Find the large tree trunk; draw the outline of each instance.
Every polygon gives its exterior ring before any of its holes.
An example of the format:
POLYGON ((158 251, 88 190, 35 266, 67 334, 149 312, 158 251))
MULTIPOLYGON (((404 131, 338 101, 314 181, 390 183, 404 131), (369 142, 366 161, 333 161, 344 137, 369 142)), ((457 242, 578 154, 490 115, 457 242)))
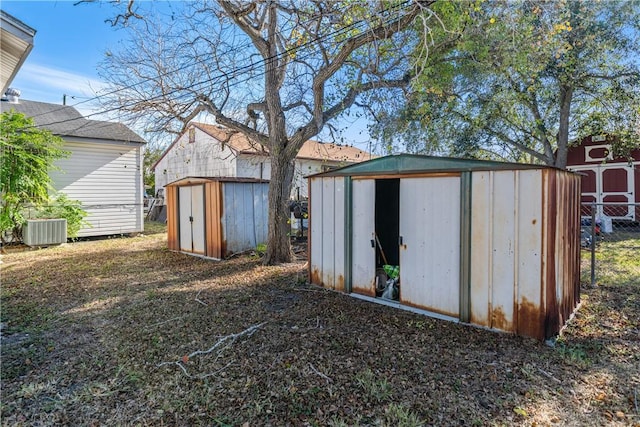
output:
POLYGON ((568 152, 569 125, 571 104, 573 92, 573 88, 564 86, 560 90, 560 111, 555 162, 554 166, 562 169, 566 168, 568 152))
POLYGON ((281 263, 291 262, 293 257, 290 240, 290 218, 289 203, 295 167, 295 158, 290 158, 284 149, 275 150, 270 153, 271 165, 269 192, 268 238, 267 249, 263 262, 266 266, 281 263))

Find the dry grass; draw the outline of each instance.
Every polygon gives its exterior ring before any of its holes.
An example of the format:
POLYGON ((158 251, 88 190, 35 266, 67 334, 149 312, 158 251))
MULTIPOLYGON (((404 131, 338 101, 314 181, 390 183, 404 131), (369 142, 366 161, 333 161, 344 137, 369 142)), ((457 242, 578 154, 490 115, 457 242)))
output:
POLYGON ((306 285, 306 274, 301 263, 266 268, 249 255, 222 262, 214 262, 167 251, 164 233, 136 237, 77 243, 50 249, 7 254, 2 257, 2 425, 363 425, 396 426, 443 425, 637 425, 640 421, 637 402, 640 398, 640 285, 636 278, 640 260, 632 254, 594 289, 584 289, 582 308, 554 349, 535 341, 446 322, 366 302, 306 285), (244 334, 206 354, 184 357, 198 350, 208 350, 224 337, 265 322, 251 334, 244 334))

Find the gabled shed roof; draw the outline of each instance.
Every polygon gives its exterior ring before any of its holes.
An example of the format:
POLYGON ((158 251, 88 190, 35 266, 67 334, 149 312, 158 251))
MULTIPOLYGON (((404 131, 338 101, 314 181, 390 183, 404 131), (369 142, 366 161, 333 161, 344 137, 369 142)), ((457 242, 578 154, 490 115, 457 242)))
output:
POLYGON ((535 169, 553 168, 548 166, 483 160, 441 157, 407 154, 400 154, 376 158, 371 160, 316 174, 309 176, 352 176, 375 175, 395 175, 428 172, 452 172, 494 170, 535 169))

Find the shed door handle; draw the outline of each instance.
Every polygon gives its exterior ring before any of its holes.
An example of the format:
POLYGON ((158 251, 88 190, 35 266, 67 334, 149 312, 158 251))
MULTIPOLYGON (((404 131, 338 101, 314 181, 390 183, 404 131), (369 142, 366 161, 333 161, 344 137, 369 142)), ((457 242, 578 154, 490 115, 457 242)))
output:
POLYGON ((193 216, 189 216, 189 221, 192 222, 193 222, 193 216))
POLYGON ((403 245, 403 236, 399 236, 399 245, 403 245))
POLYGON ((371 247, 374 248, 375 248, 375 242, 373 239, 369 242, 371 242, 371 247))

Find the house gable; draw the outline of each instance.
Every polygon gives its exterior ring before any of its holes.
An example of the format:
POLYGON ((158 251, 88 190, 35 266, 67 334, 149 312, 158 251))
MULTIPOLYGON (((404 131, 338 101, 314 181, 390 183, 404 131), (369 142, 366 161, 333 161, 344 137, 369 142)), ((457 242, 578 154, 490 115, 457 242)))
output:
MULTIPOLYGON (((266 148, 250 140, 244 134, 216 125, 192 122, 188 127, 166 150, 154 166, 156 177, 156 188, 158 189, 176 180, 190 176, 227 177, 269 179, 271 173, 270 162, 266 148)), ((322 172, 327 170, 370 159, 371 155, 357 148, 339 144, 325 143, 310 140, 305 142, 296 158, 294 181, 292 187, 292 195, 296 198, 300 190, 300 197, 307 197, 307 175, 322 172)))
POLYGON ((189 176, 237 176, 236 158, 239 153, 228 145, 224 144, 213 136, 196 126, 191 126, 177 138, 167 149, 153 167, 155 171, 155 181, 156 189, 160 189, 170 183, 189 176))

